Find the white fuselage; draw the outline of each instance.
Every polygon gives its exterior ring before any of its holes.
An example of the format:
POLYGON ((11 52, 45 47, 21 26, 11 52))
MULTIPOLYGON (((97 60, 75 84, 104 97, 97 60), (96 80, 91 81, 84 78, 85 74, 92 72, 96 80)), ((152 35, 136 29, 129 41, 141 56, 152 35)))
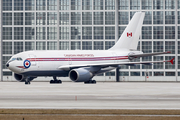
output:
POLYGON ((72 65, 89 64, 108 63, 121 62, 125 62, 129 61, 128 57, 128 53, 129 55, 130 51, 120 51, 100 50, 84 50, 86 51, 78 50, 73 50, 75 51, 67 50, 64 51, 60 50, 50 50, 46 51, 31 51, 23 52, 15 55, 10 59, 21 57, 22 59, 23 60, 19 61, 16 60, 9 63, 9 69, 18 74, 23 74, 28 72, 35 71, 36 72, 41 71, 41 75, 44 70, 45 72, 52 71, 59 71, 59 69, 58 68, 63 65, 72 65), (26 60, 30 61, 29 62, 29 66, 27 62, 27 67, 25 61, 26 60))

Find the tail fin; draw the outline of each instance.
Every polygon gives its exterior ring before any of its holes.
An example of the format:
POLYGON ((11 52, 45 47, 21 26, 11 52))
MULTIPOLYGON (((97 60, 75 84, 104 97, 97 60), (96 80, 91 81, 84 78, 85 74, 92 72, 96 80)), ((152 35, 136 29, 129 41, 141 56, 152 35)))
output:
POLYGON ((118 50, 125 49, 132 50, 136 50, 137 48, 138 43, 140 34, 141 34, 141 29, 143 22, 143 18, 144 20, 145 13, 141 12, 136 12, 126 28, 121 36, 114 46, 111 48, 109 49, 112 50, 118 50))

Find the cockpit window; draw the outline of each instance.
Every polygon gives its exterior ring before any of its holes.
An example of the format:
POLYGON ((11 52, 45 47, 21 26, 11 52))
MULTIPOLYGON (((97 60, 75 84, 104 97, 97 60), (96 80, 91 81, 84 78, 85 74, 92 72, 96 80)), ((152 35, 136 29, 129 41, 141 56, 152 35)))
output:
POLYGON ((18 57, 17 59, 18 61, 22 61, 22 58, 18 57))
POLYGON ((17 60, 15 59, 17 58, 12 58, 12 60, 11 61, 17 60))
POLYGON ((20 57, 16 58, 13 58, 9 61, 16 61, 14 60, 21 61, 22 61, 22 58, 20 57))

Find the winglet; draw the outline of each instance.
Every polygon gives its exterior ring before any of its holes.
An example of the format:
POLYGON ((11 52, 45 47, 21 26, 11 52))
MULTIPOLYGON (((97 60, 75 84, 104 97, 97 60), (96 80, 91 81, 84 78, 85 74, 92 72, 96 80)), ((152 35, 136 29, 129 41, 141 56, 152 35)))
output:
POLYGON ((172 59, 167 62, 170 62, 172 65, 173 63, 175 58, 172 58, 172 59))

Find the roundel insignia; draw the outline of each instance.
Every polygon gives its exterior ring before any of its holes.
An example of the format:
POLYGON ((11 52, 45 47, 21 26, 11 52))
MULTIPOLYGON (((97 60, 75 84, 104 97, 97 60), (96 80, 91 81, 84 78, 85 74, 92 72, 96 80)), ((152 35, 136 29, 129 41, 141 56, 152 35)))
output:
POLYGON ((25 68, 29 68, 31 65, 30 61, 29 60, 25 60, 24 62, 24 66, 25 68))

